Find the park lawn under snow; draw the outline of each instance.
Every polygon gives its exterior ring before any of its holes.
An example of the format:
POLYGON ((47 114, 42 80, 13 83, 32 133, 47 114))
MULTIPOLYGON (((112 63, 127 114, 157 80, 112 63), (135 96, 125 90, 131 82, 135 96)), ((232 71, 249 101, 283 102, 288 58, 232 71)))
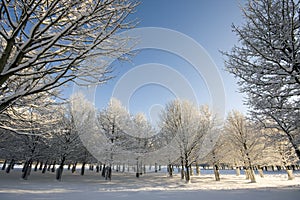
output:
POLYGON ((48 172, 44 175, 39 171, 36 172, 32 171, 28 181, 20 179, 21 173, 19 169, 7 174, 3 171, 0 172, 0 200, 19 199, 70 199, 74 200, 79 199, 108 199, 112 200, 117 199, 129 199, 133 200, 138 199, 213 199, 262 199, 266 200, 285 199, 299 199, 300 195, 300 173, 296 171, 294 180, 288 181, 285 172, 267 173, 263 179, 256 175, 257 183, 250 183, 246 180, 244 175, 235 176, 234 171, 228 170, 221 170, 221 182, 215 182, 212 170, 202 170, 202 175, 198 176, 192 176, 192 184, 186 184, 180 180, 179 174, 175 174, 173 178, 167 177, 167 174, 162 172, 146 174, 137 179, 133 173, 121 173, 113 172, 112 180, 108 181, 104 180, 99 173, 89 171, 83 176, 79 175, 79 172, 72 174, 68 170, 64 170, 61 183, 55 180, 55 174, 48 172))

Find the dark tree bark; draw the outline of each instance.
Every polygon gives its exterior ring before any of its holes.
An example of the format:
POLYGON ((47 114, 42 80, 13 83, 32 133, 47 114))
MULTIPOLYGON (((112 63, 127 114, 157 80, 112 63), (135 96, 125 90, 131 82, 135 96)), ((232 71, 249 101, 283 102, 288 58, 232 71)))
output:
POLYGON ((40 162, 39 170, 40 172, 43 168, 43 163, 44 165, 43 161, 40 162))
POLYGON ((105 167, 107 168, 106 171, 105 179, 107 180, 111 180, 112 172, 112 167, 110 166, 105 167))
POLYGON ((47 171, 50 171, 51 169, 51 161, 48 166, 47 171))
POLYGON ((35 167, 34 166, 34 171, 37 171, 38 167, 39 161, 37 161, 35 167))
POLYGON ((51 173, 52 171, 54 174, 55 170, 56 160, 55 162, 54 160, 53 165, 51 169, 51 173))
POLYGON ((184 161, 182 156, 181 159, 181 179, 183 180, 185 176, 184 171, 184 161))
POLYGON ((83 176, 85 172, 85 168, 86 162, 84 162, 82 163, 81 172, 82 177, 83 176))
POLYGON ((5 170, 7 162, 7 160, 5 160, 2 167, 2 170, 5 170))
POLYGON ((169 164, 167 170, 169 174, 169 177, 173 177, 173 168, 171 164, 169 164))
POLYGON ((32 166, 32 159, 29 160, 25 162, 22 172, 23 171, 22 175, 22 179, 27 180, 30 174, 32 166))
POLYGON ((73 165, 72 169, 72 173, 74 173, 76 170, 77 163, 76 161, 73 165))
POLYGON ((105 177, 106 171, 106 167, 104 163, 102 171, 102 177, 105 177))
POLYGON ((219 168, 217 165, 214 165, 214 169, 215 179, 216 181, 220 181, 220 177, 219 168))
POLYGON ((45 173, 47 169, 48 160, 47 160, 44 165, 43 170, 42 168, 42 173, 45 173))
POLYGON ((10 170, 13 169, 13 168, 15 161, 16 160, 12 159, 6 170, 6 173, 10 173, 10 170))
POLYGON ((57 170, 56 175, 56 180, 61 181, 63 170, 64 163, 66 158, 65 157, 64 155, 61 161, 60 165, 57 170))

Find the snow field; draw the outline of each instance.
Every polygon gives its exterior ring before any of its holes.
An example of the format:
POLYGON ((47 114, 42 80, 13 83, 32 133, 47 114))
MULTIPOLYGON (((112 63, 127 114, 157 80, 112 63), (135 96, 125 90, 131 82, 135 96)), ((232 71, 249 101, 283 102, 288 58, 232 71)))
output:
POLYGON ((298 199, 300 195, 300 173, 295 171, 295 180, 287 181, 287 175, 283 172, 274 172, 266 174, 263 179, 256 175, 257 183, 250 183, 246 180, 244 175, 236 176, 233 170, 221 170, 221 181, 217 182, 214 179, 212 170, 202 170, 202 175, 198 176, 192 176, 192 184, 185 184, 185 182, 180 180, 180 176, 176 173, 173 178, 168 177, 165 172, 143 174, 140 178, 136 178, 134 173, 121 173, 113 172, 111 181, 104 180, 101 174, 87 170, 84 176, 81 176, 78 171, 74 174, 67 170, 64 170, 61 183, 55 180, 55 174, 48 172, 44 175, 39 171, 36 172, 32 171, 27 181, 21 179, 21 173, 19 169, 15 169, 10 174, 6 174, 4 171, 0 171, 0 200, 19 199, 82 199, 112 199, 155 199, 159 198, 172 199, 242 199, 259 199, 264 198, 264 200, 273 199, 298 199))

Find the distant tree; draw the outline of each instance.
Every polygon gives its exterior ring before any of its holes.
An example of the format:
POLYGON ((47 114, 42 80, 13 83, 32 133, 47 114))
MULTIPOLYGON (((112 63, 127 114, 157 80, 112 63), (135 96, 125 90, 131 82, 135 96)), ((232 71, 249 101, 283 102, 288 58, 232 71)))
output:
MULTIPOLYGON (((177 157, 181 159, 180 160, 182 167, 182 173, 185 168, 185 178, 187 183, 191 181, 190 172, 191 165, 196 162, 197 156, 201 150, 203 141, 205 136, 210 133, 213 123, 212 124, 213 119, 212 114, 208 111, 207 107, 201 107, 200 109, 188 101, 175 100, 167 104, 161 115, 162 131, 166 132, 173 137, 174 144, 175 153, 179 153, 177 157)), ((172 150, 168 153, 174 153, 172 150)), ((183 179, 183 173, 182 176, 183 179)))
POLYGON ((57 168, 56 177, 57 180, 61 180, 63 171, 64 168, 63 168, 66 163, 67 159, 81 146, 81 142, 79 136, 79 134, 76 129, 72 112, 69 105, 64 106, 66 107, 61 107, 59 119, 60 119, 59 122, 54 125, 52 131, 53 129, 52 134, 51 145, 53 153, 52 153, 55 161, 58 161, 59 167, 57 168))
POLYGON ((143 163, 145 166, 145 163, 150 164, 151 160, 152 161, 148 155, 149 151, 151 150, 152 140, 152 136, 154 135, 155 131, 153 127, 149 122, 146 117, 143 113, 138 113, 132 117, 132 122, 131 133, 134 137, 131 139, 132 145, 131 151, 136 155, 137 169, 136 173, 136 177, 139 177, 140 173, 141 175, 143 171, 143 163))
POLYGON ((299 137, 300 117, 300 41, 300 2, 293 0, 267 0, 255 1, 249 0, 242 10, 245 18, 245 23, 240 27, 233 25, 232 27, 240 42, 232 48, 231 52, 222 52, 227 58, 225 63, 228 71, 237 77, 241 92, 245 92, 248 96, 248 105, 250 105, 253 116, 261 122, 270 121, 271 120, 276 123, 278 128, 284 132, 295 150, 300 160, 300 141, 299 137))
POLYGON ((264 130, 267 140, 267 145, 268 149, 267 149, 265 158, 266 162, 270 165, 277 166, 278 170, 286 170, 286 171, 288 175, 288 180, 290 180, 294 179, 294 177, 293 173, 294 167, 297 163, 298 159, 299 160, 295 152, 294 148, 291 147, 291 144, 286 136, 286 135, 282 130, 275 128, 267 128, 264 130))
POLYGON ((232 152, 229 151, 232 151, 228 148, 229 146, 225 139, 226 136, 222 135, 218 138, 218 139, 216 143, 213 147, 209 154, 202 159, 202 162, 204 162, 211 166, 213 166, 215 178, 216 181, 220 181, 220 174, 219 169, 221 164, 229 163, 229 159, 230 161, 232 157, 232 152))
POLYGON ((254 167, 257 161, 262 155, 263 151, 265 148, 264 142, 264 138, 259 129, 256 128, 252 122, 247 119, 243 114, 237 111, 233 111, 228 114, 224 127, 225 133, 225 137, 229 142, 231 150, 230 154, 233 156, 235 161, 241 164, 246 167, 246 175, 250 178, 251 182, 256 182, 254 171, 254 167))
POLYGON ((1 20, 0 29, 0 112, 2 112, 17 100, 22 97, 46 91, 50 91, 61 86, 70 81, 74 82, 76 78, 87 83, 98 83, 106 80, 105 74, 111 70, 107 68, 107 58, 121 58, 123 54, 128 53, 130 46, 128 42, 129 38, 116 36, 116 33, 120 30, 134 27, 134 22, 126 21, 127 16, 134 11, 137 3, 126 0, 110 0, 106 1, 98 0, 90 0, 86 1, 76 0, 45 0, 33 1, 1 0, 0 5, 0 16, 1 20))
POLYGON ((112 98, 106 108, 99 113, 98 119, 100 126, 100 133, 103 134, 106 139, 105 149, 103 147, 103 159, 104 163, 107 163, 108 171, 113 163, 119 162, 126 158, 123 153, 125 153, 128 147, 131 148, 132 141, 129 141, 128 138, 129 132, 132 125, 131 118, 129 113, 119 100, 112 98))
POLYGON ((6 151, 10 151, 13 159, 16 159, 20 161, 25 161, 22 178, 27 179, 30 173, 31 167, 33 162, 44 158, 43 152, 48 147, 47 142, 50 132, 53 126, 58 120, 56 116, 57 110, 56 111, 57 105, 53 101, 51 96, 43 95, 38 97, 38 98, 34 95, 26 97, 26 101, 30 101, 31 97, 35 99, 32 103, 21 106, 17 106, 15 105, 10 107, 0 114, 5 118, 0 120, 0 127, 5 131, 10 134, 2 144, 6 144, 6 151), (13 138, 11 144, 6 142, 11 141, 9 137, 13 138))

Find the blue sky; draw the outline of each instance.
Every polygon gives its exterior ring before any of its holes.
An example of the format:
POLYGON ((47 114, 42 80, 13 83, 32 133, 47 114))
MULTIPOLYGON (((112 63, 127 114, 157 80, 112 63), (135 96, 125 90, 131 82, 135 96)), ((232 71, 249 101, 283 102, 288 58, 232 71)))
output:
MULTIPOLYGON (((237 92, 238 88, 235 79, 224 70, 224 58, 218 50, 229 51, 237 42, 237 38, 231 30, 231 23, 238 25, 242 23, 243 18, 239 7, 245 1, 239 0, 189 0, 185 1, 179 0, 142 0, 135 13, 130 17, 137 18, 140 22, 136 28, 145 27, 160 27, 174 30, 189 36, 202 46, 211 58, 217 67, 221 75, 223 82, 226 96, 225 101, 226 105, 225 110, 236 109, 246 113, 246 108, 243 104, 243 100, 242 95, 237 92)), ((211 97, 204 78, 197 74, 191 65, 183 59, 171 53, 155 49, 143 49, 134 57, 130 63, 126 63, 114 62, 112 66, 116 69, 113 73, 116 77, 108 82, 104 85, 98 87, 95 96, 95 105, 100 109, 106 106, 118 82, 126 74, 134 72, 131 70, 139 69, 144 66, 151 67, 152 64, 156 65, 160 64, 177 73, 188 83, 194 92, 198 104, 211 104, 211 97)), ((141 74, 131 78, 132 82, 135 79, 148 79, 147 84, 140 85, 140 87, 133 91, 126 91, 126 87, 123 91, 131 94, 129 102, 122 102, 128 109, 132 113, 143 112, 155 122, 160 109, 168 102, 176 97, 176 92, 172 91, 172 87, 180 88, 181 83, 176 80, 170 85, 165 86, 158 84, 156 79, 152 84, 147 74, 141 74)), ((149 76, 155 77, 155 72, 151 72, 149 76)), ((156 75, 161 75, 158 70, 156 75)), ((186 99, 192 98, 187 95, 186 99)))

